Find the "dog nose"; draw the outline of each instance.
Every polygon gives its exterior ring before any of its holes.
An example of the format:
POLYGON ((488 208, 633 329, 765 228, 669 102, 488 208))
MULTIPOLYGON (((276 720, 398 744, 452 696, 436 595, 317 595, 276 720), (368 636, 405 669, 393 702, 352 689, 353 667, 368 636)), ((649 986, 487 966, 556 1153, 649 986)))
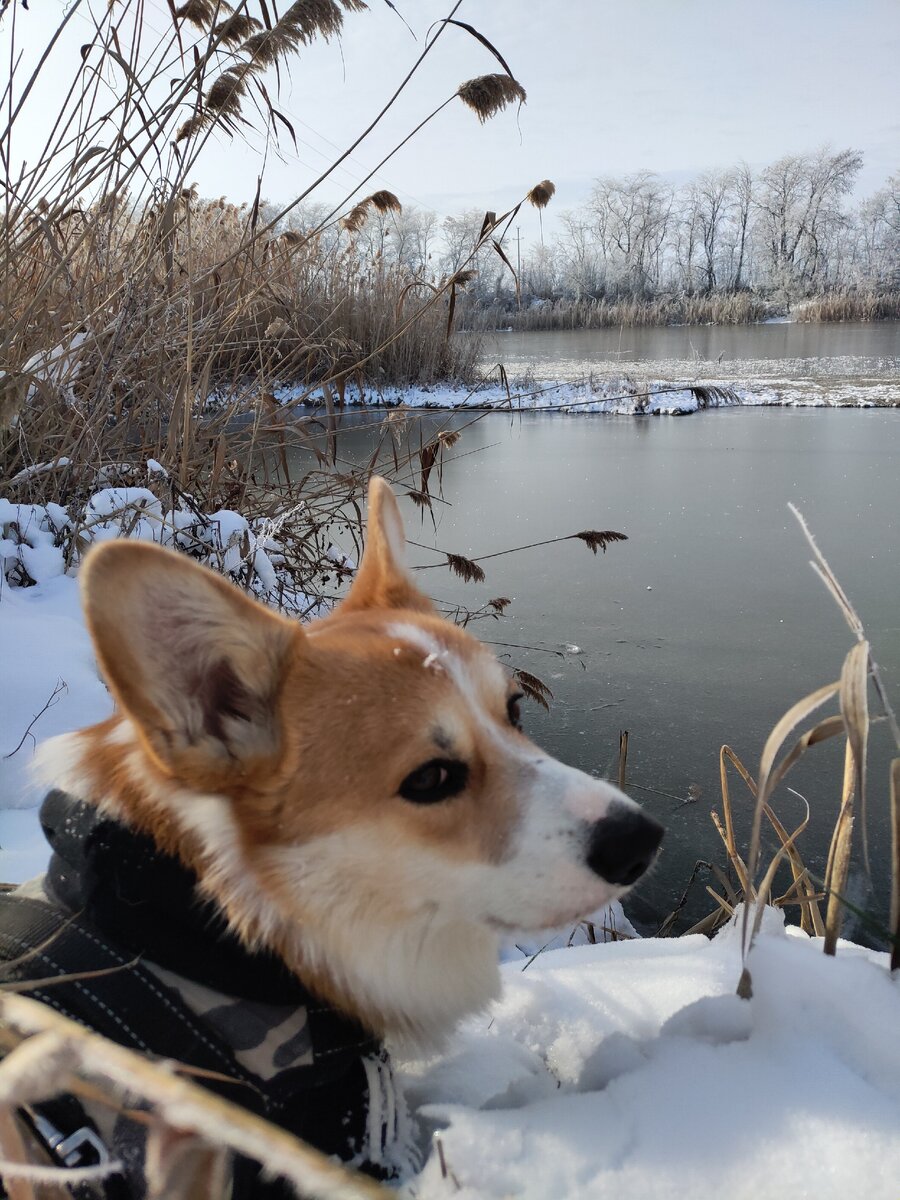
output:
POLYGON ((637 809, 627 808, 623 805, 614 807, 609 815, 594 825, 590 837, 587 859, 589 868, 609 883, 621 886, 629 886, 636 882, 652 863, 664 833, 663 826, 637 809))

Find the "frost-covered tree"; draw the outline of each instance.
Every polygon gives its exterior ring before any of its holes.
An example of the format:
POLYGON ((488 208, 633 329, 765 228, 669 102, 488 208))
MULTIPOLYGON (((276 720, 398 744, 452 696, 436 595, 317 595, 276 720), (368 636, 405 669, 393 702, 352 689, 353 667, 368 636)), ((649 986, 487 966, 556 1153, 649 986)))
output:
POLYGON ((653 172, 643 171, 622 178, 604 177, 596 181, 587 209, 595 230, 608 274, 624 293, 636 296, 651 293, 660 286, 665 249, 673 210, 673 190, 653 172))
POLYGON ((772 283, 788 292, 815 289, 817 277, 826 278, 828 273, 828 250, 834 248, 834 236, 843 229, 842 201, 852 189, 862 164, 862 154, 852 149, 835 152, 825 147, 812 154, 785 156, 764 169, 760 176, 755 203, 759 235, 768 257, 768 267, 772 283))

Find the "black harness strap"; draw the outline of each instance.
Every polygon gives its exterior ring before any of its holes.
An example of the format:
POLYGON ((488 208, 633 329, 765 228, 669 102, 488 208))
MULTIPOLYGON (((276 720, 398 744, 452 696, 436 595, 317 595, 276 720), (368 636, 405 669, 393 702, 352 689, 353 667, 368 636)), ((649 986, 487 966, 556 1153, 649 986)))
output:
POLYGON ((203 1082, 221 1094, 254 1111, 264 1112, 269 1105, 237 1063, 231 1051, 208 1027, 202 1029, 178 995, 164 985, 136 960, 126 958, 124 953, 81 922, 78 916, 71 916, 43 901, 11 895, 0 897, 0 960, 0 982, 34 982, 29 993, 55 1010, 115 1042, 145 1054, 163 1056, 230 1079, 203 1082))
MULTIPOLYGON (((268 1083, 251 1075, 236 1061, 233 1049, 187 1007, 181 997, 80 914, 73 915, 51 903, 12 893, 0 896, 0 983, 29 983, 28 994, 110 1040, 150 1056, 174 1060, 208 1073, 196 1081, 211 1091, 305 1138, 325 1152, 345 1156, 348 1143, 359 1143, 365 1128, 365 1108, 352 1100, 367 1095, 367 1077, 360 1057, 377 1047, 377 1041, 361 1032, 359 1042, 338 1042, 312 1065, 288 1070, 268 1083)), ((292 1193, 283 1183, 259 1179, 260 1165, 237 1155, 233 1164, 233 1200, 284 1200, 292 1193)), ((70 1097, 34 1108, 65 1139, 88 1140, 94 1127, 77 1101, 70 1097)), ((136 1174, 129 1170, 127 1180, 113 1176, 99 1189, 71 1189, 77 1200, 116 1200, 143 1195, 140 1163, 136 1174)), ((346 1036, 347 1022, 325 1006, 310 1007, 309 1018, 314 1037, 334 1029, 346 1036)), ((32 1118, 38 1141, 53 1155, 53 1138, 32 1118)), ((109 1149, 118 1158, 118 1146, 109 1149)))
MULTIPOLYGON (((390 1174, 381 1165, 390 1131, 370 1129, 368 1059, 382 1054, 378 1039, 356 1021, 317 999, 271 950, 246 948, 213 902, 203 897, 196 874, 176 857, 161 852, 149 836, 56 789, 45 798, 40 822, 54 852, 44 881, 45 897, 0 895, 0 982, 25 983, 31 995, 97 1033, 145 1055, 178 1061, 201 1072, 196 1083, 301 1137, 326 1154, 346 1159, 363 1152, 373 1175, 390 1174), (240 1054, 257 1046, 286 1019, 278 1014, 303 1012, 305 1018, 291 1026, 298 1032, 281 1046, 272 1046, 271 1074, 256 1075, 240 1054), (162 982, 153 967, 200 986, 222 1000, 214 1009, 195 1013, 178 990, 162 982)), ((129 1197, 143 1196, 143 1134, 133 1121, 121 1118, 110 1136, 110 1151, 125 1164, 129 1197)), ((232 1200, 266 1200, 288 1194, 282 1185, 261 1180, 258 1163, 236 1157, 232 1179, 232 1200)), ((74 1109, 56 1108, 47 1149, 74 1139, 88 1146, 91 1126, 76 1100, 74 1109)))

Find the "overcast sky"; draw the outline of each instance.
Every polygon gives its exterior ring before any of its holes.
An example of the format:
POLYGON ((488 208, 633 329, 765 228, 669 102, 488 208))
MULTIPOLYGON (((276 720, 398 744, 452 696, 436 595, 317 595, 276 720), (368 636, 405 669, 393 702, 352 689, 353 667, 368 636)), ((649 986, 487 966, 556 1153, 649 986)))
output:
MULTIPOLYGON (((545 176, 557 183, 556 212, 584 201, 596 176, 652 169, 675 181, 743 159, 756 168, 784 154, 814 149, 825 142, 865 152, 860 191, 871 192, 900 165, 900 0, 463 0, 456 17, 472 23, 498 47, 529 96, 520 112, 510 109, 484 126, 456 100, 387 164, 370 187, 390 186, 404 203, 418 203, 444 213, 470 208, 502 210, 545 176)), ((280 106, 296 127, 298 153, 284 137, 281 158, 269 154, 262 193, 273 200, 288 200, 322 169, 334 148, 350 142, 389 95, 419 53, 429 26, 452 9, 452 0, 393 0, 416 37, 383 0, 369 0, 370 12, 347 15, 342 39, 302 49, 282 87, 280 106)), ((447 28, 407 92, 375 136, 338 173, 321 198, 339 200, 421 118, 469 78, 499 69, 489 52, 461 29, 447 28)), ((261 161, 258 154, 218 134, 195 174, 203 194, 250 200, 261 161)), ((39 43, 46 37, 48 10, 61 2, 44 0, 19 15, 19 30, 39 43)), ((170 18, 160 0, 148 0, 149 22, 161 31, 170 18)), ((67 52, 72 64, 88 29, 84 19, 67 52)), ((536 223, 523 218, 523 237, 535 236, 536 223)))

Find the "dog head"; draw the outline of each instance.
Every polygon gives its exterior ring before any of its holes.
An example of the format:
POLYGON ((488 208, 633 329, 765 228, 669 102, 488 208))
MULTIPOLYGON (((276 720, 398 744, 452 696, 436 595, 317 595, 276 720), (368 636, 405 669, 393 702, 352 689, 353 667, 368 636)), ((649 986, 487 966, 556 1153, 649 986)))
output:
POLYGON ((437 615, 406 567, 403 525, 390 487, 377 477, 370 487, 367 549, 348 596, 329 617, 305 626, 277 615, 186 557, 140 542, 107 542, 92 552, 82 570, 84 605, 100 666, 119 704, 121 717, 82 733, 55 759, 70 771, 54 781, 106 806, 153 836, 159 846, 184 858, 246 942, 273 947, 306 981, 375 1030, 433 1037, 497 991, 496 942, 502 932, 558 928, 621 896, 653 861, 663 830, 617 789, 551 759, 520 729, 518 688, 485 645, 437 615))

